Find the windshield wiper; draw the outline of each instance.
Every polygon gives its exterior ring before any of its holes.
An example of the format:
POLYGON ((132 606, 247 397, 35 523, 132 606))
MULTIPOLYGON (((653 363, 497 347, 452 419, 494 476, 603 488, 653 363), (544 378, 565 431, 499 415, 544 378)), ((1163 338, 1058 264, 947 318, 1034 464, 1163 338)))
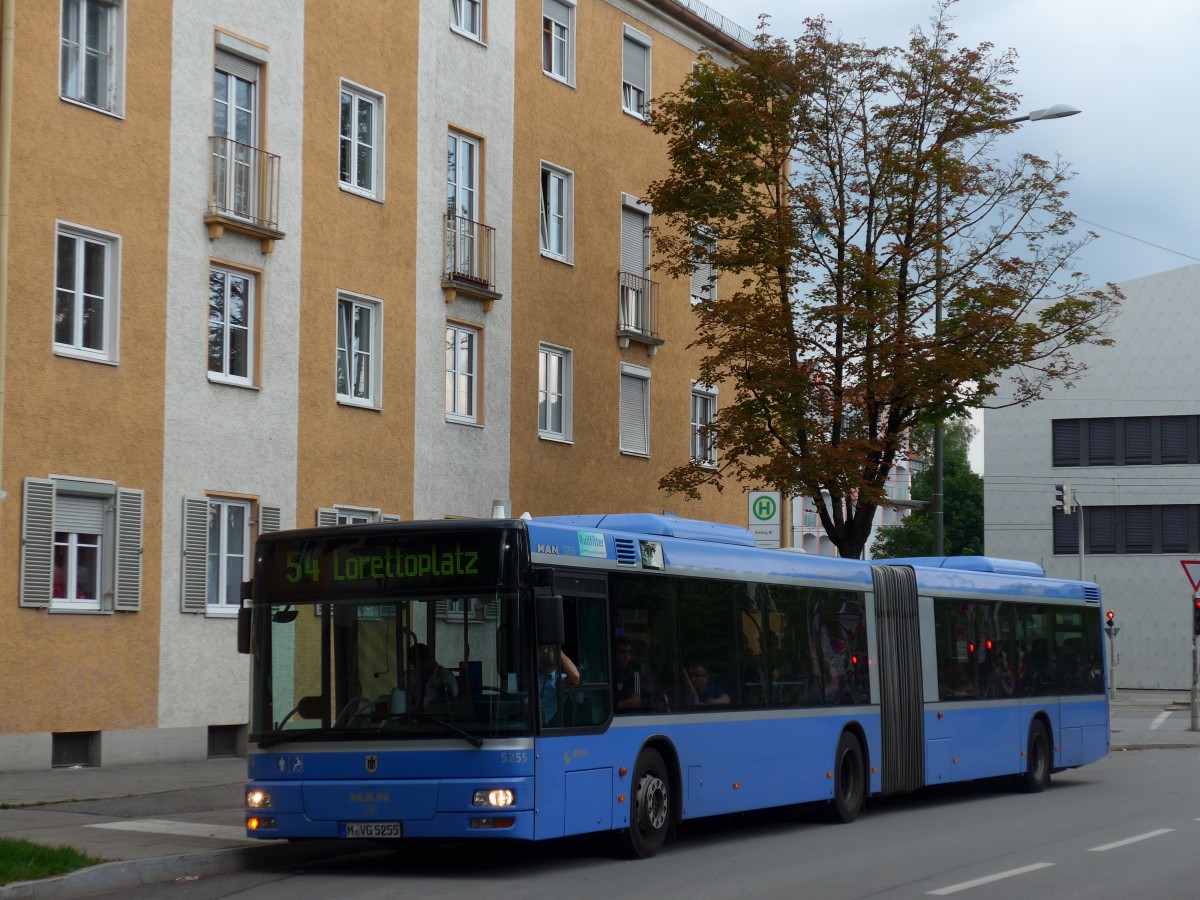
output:
POLYGON ((408 712, 400 714, 393 714, 387 718, 393 718, 418 717, 429 720, 462 738, 478 749, 483 745, 483 739, 432 713, 424 712, 408 712))
POLYGON ((260 740, 257 745, 261 749, 266 749, 281 743, 292 741, 308 740, 314 738, 331 736, 344 737, 359 732, 347 729, 329 730, 312 729, 303 731, 289 732, 282 732, 272 737, 260 740))

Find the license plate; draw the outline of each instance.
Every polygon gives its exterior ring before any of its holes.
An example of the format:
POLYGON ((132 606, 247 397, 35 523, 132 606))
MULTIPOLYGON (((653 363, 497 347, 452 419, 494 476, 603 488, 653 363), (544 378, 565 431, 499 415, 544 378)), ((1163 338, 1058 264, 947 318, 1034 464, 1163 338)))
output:
POLYGON ((402 836, 401 822, 346 822, 344 826, 344 836, 348 838, 398 838, 402 836))

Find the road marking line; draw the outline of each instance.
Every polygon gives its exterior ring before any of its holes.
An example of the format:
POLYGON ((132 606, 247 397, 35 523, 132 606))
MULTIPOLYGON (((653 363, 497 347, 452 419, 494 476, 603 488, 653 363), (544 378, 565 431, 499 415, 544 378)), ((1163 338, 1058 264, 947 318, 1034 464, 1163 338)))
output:
POLYGON ((1151 723, 1150 728, 1152 730, 1159 728, 1167 719, 1170 715, 1172 711, 1168 710, 1163 712, 1151 723))
POLYGON ((1053 866, 1055 863, 1036 863, 1028 866, 1002 872, 928 892, 931 895, 946 895, 973 888, 1008 878, 1053 866))
POLYGON ((1089 852, 1101 852, 1121 847, 1172 832, 1174 829, 1168 828, 1157 830, 1133 837, 1105 845, 1089 848, 1089 852))
POLYGON ((250 841, 243 827, 229 826, 158 819, 143 819, 141 820, 125 820, 90 824, 86 827, 102 828, 116 830, 176 835, 177 836, 214 838, 224 840, 235 840, 250 841))

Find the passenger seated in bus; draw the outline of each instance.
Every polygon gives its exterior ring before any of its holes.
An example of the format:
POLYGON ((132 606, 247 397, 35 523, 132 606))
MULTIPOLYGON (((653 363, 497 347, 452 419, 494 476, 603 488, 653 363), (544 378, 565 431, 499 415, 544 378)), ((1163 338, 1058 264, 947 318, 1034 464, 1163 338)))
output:
POLYGON ((685 698, 688 705, 695 706, 729 705, 731 700, 727 692, 714 682, 704 665, 694 664, 684 671, 684 680, 685 698))
POLYGON ((576 665, 560 647, 555 654, 555 646, 547 645, 541 648, 539 652, 538 683, 539 702, 543 724, 558 724, 555 720, 558 713, 558 698, 561 684, 575 685, 580 682, 580 672, 576 665))
POLYGON ((643 708, 642 684, 643 674, 640 667, 633 659, 632 641, 628 636, 620 635, 614 638, 614 674, 613 679, 615 708, 626 710, 643 708))
POLYGON ((411 664, 406 676, 406 687, 409 697, 411 710, 449 712, 450 703, 458 694, 458 685, 455 678, 448 669, 436 662, 434 655, 426 644, 415 644, 410 658, 411 664))

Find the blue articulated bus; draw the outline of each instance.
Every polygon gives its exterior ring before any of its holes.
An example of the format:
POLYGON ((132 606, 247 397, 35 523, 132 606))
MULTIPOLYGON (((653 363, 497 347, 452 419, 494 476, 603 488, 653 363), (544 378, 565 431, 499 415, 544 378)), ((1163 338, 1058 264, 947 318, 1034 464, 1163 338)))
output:
POLYGON ((1033 792, 1045 789, 1053 771, 1094 762, 1109 751, 1109 726, 1099 590, 1094 584, 1047 579, 1037 565, 978 557, 863 562, 758 548, 744 528, 663 516, 631 514, 361 525, 282 532, 260 536, 250 597, 242 610, 238 642, 253 657, 246 831, 257 838, 548 838, 611 831, 629 856, 651 857, 682 820, 790 804, 823 803, 835 821, 852 822, 872 795, 890 795, 950 782, 1006 776, 1033 792))

